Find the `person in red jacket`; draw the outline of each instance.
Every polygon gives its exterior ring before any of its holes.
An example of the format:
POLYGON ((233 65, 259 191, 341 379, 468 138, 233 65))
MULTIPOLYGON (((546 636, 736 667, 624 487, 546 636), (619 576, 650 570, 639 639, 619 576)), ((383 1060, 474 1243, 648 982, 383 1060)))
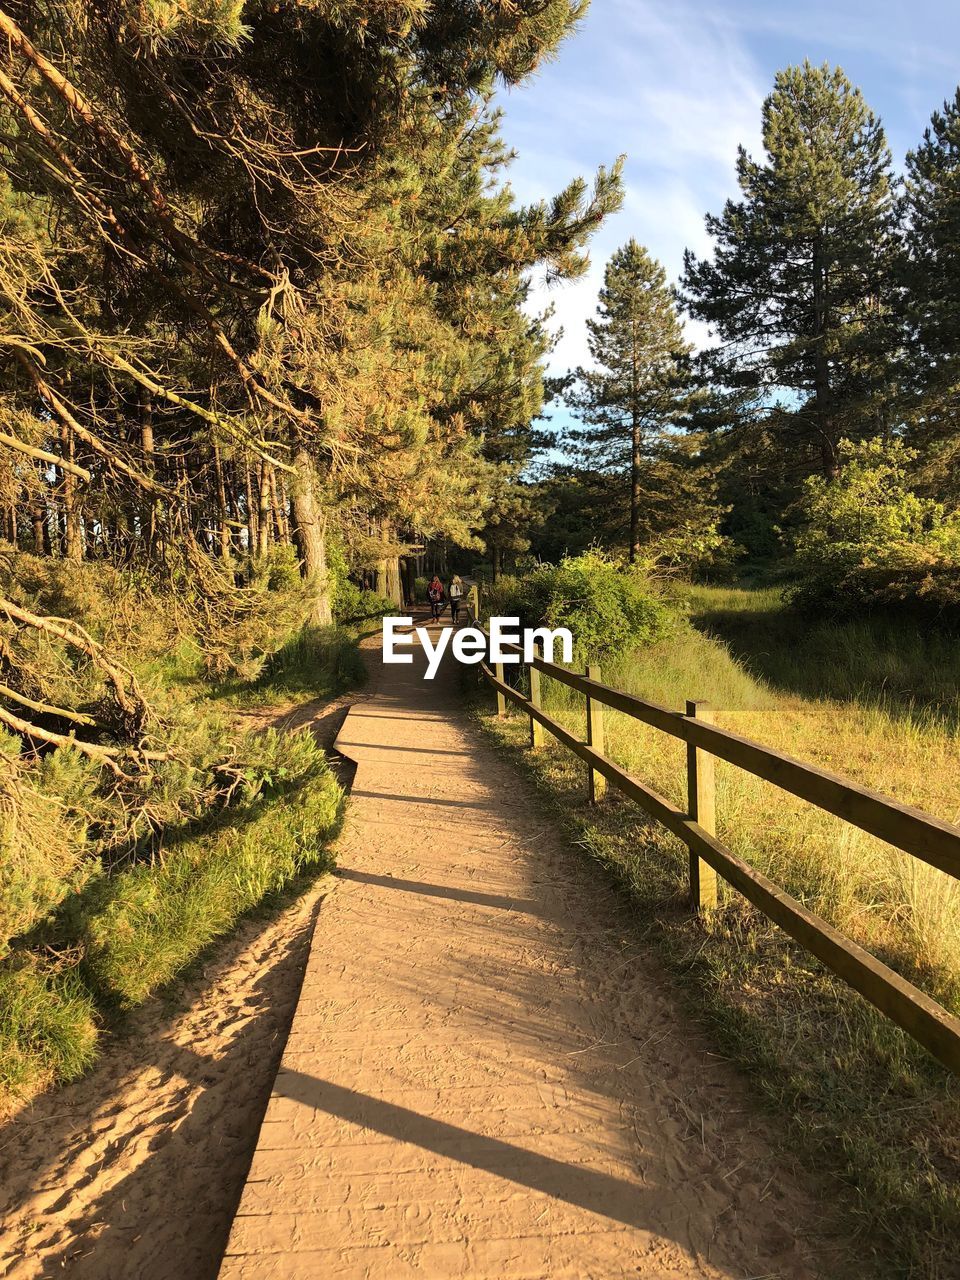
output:
POLYGON ((438 575, 435 574, 428 586, 428 596, 431 607, 431 615, 434 620, 439 620, 444 607, 445 593, 443 585, 438 575))

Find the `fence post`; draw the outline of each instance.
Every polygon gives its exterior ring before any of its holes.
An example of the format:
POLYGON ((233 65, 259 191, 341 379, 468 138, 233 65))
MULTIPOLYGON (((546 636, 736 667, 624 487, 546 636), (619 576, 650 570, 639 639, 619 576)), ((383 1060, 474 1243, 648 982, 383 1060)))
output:
MULTIPOLYGON (((603 756, 605 749, 603 719, 603 704, 587 696, 586 704, 587 714, 587 744, 603 756)), ((589 803, 598 804, 606 792, 606 779, 590 767, 589 772, 589 803)), ((586 674, 588 678, 600 682, 600 668, 596 665, 587 665, 586 674)))
MULTIPOLYGON (((531 662, 529 669, 530 701, 533 708, 541 709, 541 674, 531 662)), ((531 715, 530 720, 530 748, 538 748, 544 745, 544 736, 543 725, 531 715)))
MULTIPOLYGON (((498 717, 503 718, 506 714, 506 697, 498 687, 496 691, 497 705, 497 713, 498 717)), ((494 671, 497 678, 500 682, 504 682, 504 663, 496 663, 494 666, 494 671)))
MULTIPOLYGON (((715 759, 711 754, 688 742, 687 749, 688 815, 711 835, 716 835, 716 804, 715 759)), ((716 871, 690 850, 689 856, 690 876, 690 898, 693 911, 709 911, 716 907, 718 899, 716 871)), ((710 723, 714 722, 713 707, 706 701, 686 701, 686 715, 710 723)))
POLYGON ((479 586, 475 583, 470 586, 468 593, 468 607, 470 614, 470 622, 475 625, 479 617, 479 586))

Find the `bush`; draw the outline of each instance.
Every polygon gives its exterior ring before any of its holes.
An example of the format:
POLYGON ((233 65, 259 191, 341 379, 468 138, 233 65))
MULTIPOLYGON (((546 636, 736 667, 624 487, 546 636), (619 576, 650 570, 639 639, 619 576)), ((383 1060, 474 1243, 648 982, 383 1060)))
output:
POLYGON ((578 656, 602 659, 632 648, 653 643, 667 634, 674 619, 666 603, 655 595, 643 572, 591 550, 576 557, 565 557, 557 566, 541 565, 525 579, 502 579, 484 594, 488 613, 519 617, 523 626, 569 627, 573 635, 578 656))
POLYGON ((796 562, 800 578, 787 597, 801 608, 838 617, 855 615, 879 608, 933 615, 960 623, 960 512, 947 512, 943 504, 918 496, 909 485, 909 468, 917 455, 901 442, 886 443, 878 439, 855 445, 843 440, 840 446, 840 468, 833 478, 812 477, 806 481, 801 507, 805 525, 796 542, 796 562))
POLYGON ((344 579, 338 586, 335 601, 334 610, 337 621, 341 623, 356 622, 374 618, 378 618, 396 611, 395 603, 375 592, 364 590, 348 579, 344 579))
POLYGON ((720 532, 716 523, 706 520, 698 522, 692 520, 670 533, 662 534, 642 549, 642 563, 651 572, 668 574, 688 578, 723 577, 732 575, 738 561, 743 557, 744 549, 733 540, 720 532))

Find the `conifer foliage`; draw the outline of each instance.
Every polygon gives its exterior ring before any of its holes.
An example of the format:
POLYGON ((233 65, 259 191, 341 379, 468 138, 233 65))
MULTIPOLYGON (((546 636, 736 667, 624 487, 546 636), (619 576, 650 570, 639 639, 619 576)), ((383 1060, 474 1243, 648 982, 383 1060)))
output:
POLYGON ((881 125, 841 70, 804 64, 780 72, 762 110, 764 160, 754 160, 741 147, 736 165, 742 199, 728 202, 722 214, 706 218, 714 244, 713 258, 701 260, 687 253, 684 288, 690 314, 708 323, 722 341, 711 353, 710 371, 717 383, 764 399, 780 393, 785 405, 778 430, 800 457, 816 457, 825 476, 835 471, 838 441, 879 434, 889 424, 888 401, 891 367, 898 353, 892 298, 896 223, 890 152, 881 125))
POLYGON ((490 99, 498 83, 516 83, 552 55, 583 12, 581 0, 465 5, 454 0, 103 0, 6 0, 0 7, 0 515, 8 542, 39 555, 144 566, 212 597, 238 589, 277 544, 295 546, 315 624, 332 618, 332 558, 370 576, 400 602, 399 554, 431 534, 474 546, 495 500, 527 461, 530 423, 542 404, 541 361, 549 344, 541 321, 523 312, 531 267, 562 280, 582 272, 589 235, 621 199, 618 166, 530 208, 518 207, 501 178, 507 159, 490 99))
POLYGON ((651 465, 664 446, 669 428, 677 424, 691 404, 686 360, 690 353, 662 266, 633 238, 613 255, 606 268, 595 319, 587 320, 588 347, 595 366, 577 369, 575 387, 567 399, 587 426, 571 433, 571 441, 584 449, 588 460, 602 471, 629 475, 630 559, 635 562, 640 552, 646 472, 654 471, 651 465))

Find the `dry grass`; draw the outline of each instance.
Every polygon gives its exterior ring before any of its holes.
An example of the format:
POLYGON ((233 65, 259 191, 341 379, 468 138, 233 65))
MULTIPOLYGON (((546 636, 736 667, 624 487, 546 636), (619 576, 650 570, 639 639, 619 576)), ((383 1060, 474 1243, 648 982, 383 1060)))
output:
MULTIPOLYGON (((485 724, 539 784, 581 845, 624 884, 638 904, 638 923, 659 943, 687 998, 713 1026, 719 1044, 753 1073, 762 1092, 783 1114, 818 1171, 831 1170, 848 1188, 845 1222, 881 1274, 943 1280, 960 1275, 955 1245, 960 1227, 960 1086, 926 1054, 732 892, 726 892, 722 910, 705 926, 685 910, 686 852, 677 840, 616 795, 594 811, 585 805, 584 766, 555 743, 535 754, 525 750, 526 720, 513 714, 505 723, 485 715, 485 724)), ((851 624, 854 635, 838 636, 839 628, 803 628, 779 608, 776 594, 699 589, 692 595, 692 620, 728 615, 730 643, 690 627, 663 644, 606 666, 604 681, 677 709, 690 697, 712 701, 719 724, 954 821, 960 812, 956 719, 949 713, 960 679, 960 663, 942 637, 924 637, 883 624, 851 624), (877 653, 883 653, 882 674, 870 667, 877 653), (738 631, 737 611, 754 622, 738 631)), ((721 837, 755 866, 954 1009, 960 1009, 960 887, 954 880, 724 762, 718 762, 718 818, 721 837)), ((620 714, 606 711, 607 753, 680 805, 686 804, 683 745, 620 714)), ((545 710, 583 732, 583 699, 562 685, 543 680, 545 710)))
MULTIPOLYGON (((719 832, 727 844, 860 942, 882 953, 952 1003, 960 998, 960 887, 955 880, 721 760, 717 766, 719 832)), ((610 664, 603 673, 608 684, 681 710, 687 697, 710 700, 720 725, 917 806, 949 822, 960 814, 960 771, 957 767, 958 741, 954 729, 933 711, 905 713, 890 703, 803 696, 778 690, 754 676, 718 640, 691 629, 673 640, 610 664)), ((619 713, 607 712, 607 742, 610 755, 680 805, 686 803, 682 744, 619 713)), ((583 699, 554 681, 544 681, 545 708, 567 724, 580 726, 583 699)), ((796 646, 795 667, 803 667, 802 645, 796 646)), ((796 670, 794 684, 803 682, 802 670, 796 670)))

